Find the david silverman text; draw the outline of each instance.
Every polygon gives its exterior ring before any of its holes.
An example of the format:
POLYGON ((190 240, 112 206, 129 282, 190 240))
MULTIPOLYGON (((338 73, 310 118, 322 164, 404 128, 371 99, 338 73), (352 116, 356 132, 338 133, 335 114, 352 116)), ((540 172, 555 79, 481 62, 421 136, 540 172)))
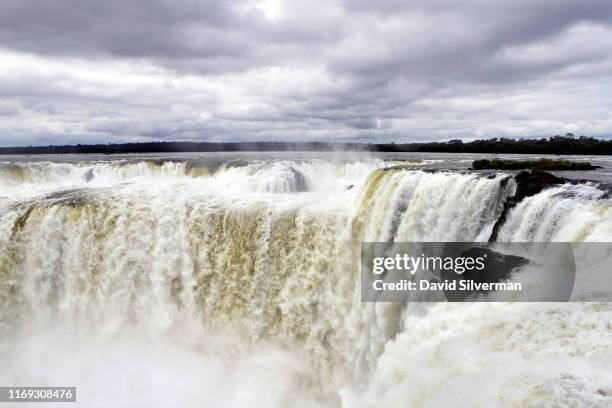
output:
POLYGON ((481 291, 522 291, 522 284, 518 282, 497 282, 493 283, 487 282, 476 282, 472 280, 456 280, 450 281, 446 280, 442 282, 423 280, 418 280, 418 288, 416 281, 412 281, 405 279, 395 282, 385 282, 381 280, 376 280, 372 283, 375 291, 414 291, 418 290, 429 291, 437 291, 441 290, 448 291, 464 290, 481 291))

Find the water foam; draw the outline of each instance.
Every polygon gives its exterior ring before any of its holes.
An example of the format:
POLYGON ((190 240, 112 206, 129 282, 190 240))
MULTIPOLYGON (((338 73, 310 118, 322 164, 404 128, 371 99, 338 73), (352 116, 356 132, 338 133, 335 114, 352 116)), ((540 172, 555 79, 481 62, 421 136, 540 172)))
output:
MULTIPOLYGON (((87 402, 99 399, 121 406, 133 406, 136 400, 124 389, 117 399, 104 400, 98 384, 118 385, 121 378, 144 389, 143 405, 163 406, 171 396, 157 392, 162 384, 171 382, 185 407, 208 401, 215 406, 438 406, 453 397, 453 406, 496 406, 569 398, 583 404, 603 402, 610 388, 609 373, 596 360, 609 357, 610 308, 577 304, 416 305, 360 303, 359 295, 359 242, 366 240, 462 241, 485 240, 514 187, 504 174, 488 176, 450 172, 431 173, 403 168, 388 168, 380 161, 348 163, 317 160, 287 161, 229 163, 204 169, 185 162, 34 165, 46 169, 0 186, 0 223, 0 326, 16 334, 2 338, 3 383, 54 381, 51 375, 82 388, 87 402), (37 360, 47 348, 66 358, 75 353, 74 367, 52 359, 46 369, 37 360), (92 364, 94 350, 104 350, 117 358, 92 364), (124 360, 137 369, 115 379, 124 360), (96 368, 88 377, 81 375, 87 366, 96 368), (548 373, 544 367, 552 362, 557 366, 548 373)), ((530 197, 513 209, 499 235, 504 240, 605 240, 612 236, 609 200, 594 186, 563 185, 530 197)))

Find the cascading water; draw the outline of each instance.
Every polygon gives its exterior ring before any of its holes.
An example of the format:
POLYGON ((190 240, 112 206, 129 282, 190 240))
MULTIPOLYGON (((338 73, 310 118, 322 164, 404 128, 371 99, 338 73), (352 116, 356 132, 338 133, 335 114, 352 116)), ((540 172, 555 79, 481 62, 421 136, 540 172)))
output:
MULTIPOLYGON (((123 379, 141 391, 137 400, 122 388, 109 401, 119 405, 160 405, 158 387, 171 382, 183 405, 244 406, 401 406, 480 405, 469 399, 484 380, 489 386, 476 401, 483 406, 529 406, 526 401, 568 399, 591 404, 606 402, 612 393, 612 374, 597 361, 610 359, 612 309, 604 304, 434 304, 362 303, 359 296, 359 246, 361 241, 486 241, 515 186, 509 174, 485 175, 450 171, 428 172, 419 170, 420 163, 388 163, 381 160, 342 161, 326 160, 249 160, 210 165, 185 161, 146 161, 0 164, 0 329, 6 334, 2 341, 0 383, 48 381, 58 375, 68 383, 78 382, 85 395, 102 398, 98 383, 116 384, 113 373, 123 361, 131 367, 123 379), (89 361, 94 348, 114 355, 107 364, 89 361), (39 372, 35 361, 43 356, 54 375, 39 372), (74 360, 74 365, 59 359, 44 356, 44 349, 74 360), (96 373, 82 374, 87 365, 95 367, 96 373), (553 361, 558 363, 551 373, 544 367, 553 361)), ((609 241, 612 236, 612 205, 597 185, 567 185, 547 189, 513 207, 499 233, 499 241, 609 241)))
POLYGON ((592 185, 584 184, 576 185, 566 184, 557 187, 548 189, 535 196, 527 198, 522 202, 510 213, 509 218, 503 226, 498 239, 503 241, 544 242, 578 242, 582 241, 591 242, 608 242, 612 237, 610 233, 612 229, 612 209, 609 199, 602 199, 607 193, 592 185))

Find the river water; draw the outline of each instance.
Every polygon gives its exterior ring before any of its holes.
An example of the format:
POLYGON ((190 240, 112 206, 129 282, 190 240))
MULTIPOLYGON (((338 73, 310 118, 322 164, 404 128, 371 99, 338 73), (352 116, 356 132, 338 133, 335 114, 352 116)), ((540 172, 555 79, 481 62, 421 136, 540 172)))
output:
MULTIPOLYGON (((0 166, 0 385, 77 385, 79 406, 337 407, 540 406, 544 405, 609 406, 612 396, 612 307, 607 303, 361 303, 359 295, 359 246, 361 241, 487 241, 515 185, 507 171, 469 172, 472 160, 491 155, 392 153, 249 153, 241 152, 138 155, 1 156, 0 166)), ((612 157, 574 157, 570 160, 586 160, 603 167, 597 171, 554 174, 591 181, 552 187, 522 201, 508 215, 498 234, 499 241, 538 242, 612 242, 612 204, 608 193, 612 178, 612 157)), ((499 155, 503 158, 532 158, 545 156, 499 155)))

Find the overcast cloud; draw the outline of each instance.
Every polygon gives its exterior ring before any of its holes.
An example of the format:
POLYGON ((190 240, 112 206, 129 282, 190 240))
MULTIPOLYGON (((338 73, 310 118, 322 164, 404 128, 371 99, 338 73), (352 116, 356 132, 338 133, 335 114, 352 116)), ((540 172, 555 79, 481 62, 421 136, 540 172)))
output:
POLYGON ((603 137, 612 137, 612 2, 608 0, 472 0, 403 0, 232 0, 3 0, 0 4, 0 145, 54 144, 161 140, 228 141, 263 140, 300 141, 416 141, 459 138, 551 136, 568 132, 603 137))

